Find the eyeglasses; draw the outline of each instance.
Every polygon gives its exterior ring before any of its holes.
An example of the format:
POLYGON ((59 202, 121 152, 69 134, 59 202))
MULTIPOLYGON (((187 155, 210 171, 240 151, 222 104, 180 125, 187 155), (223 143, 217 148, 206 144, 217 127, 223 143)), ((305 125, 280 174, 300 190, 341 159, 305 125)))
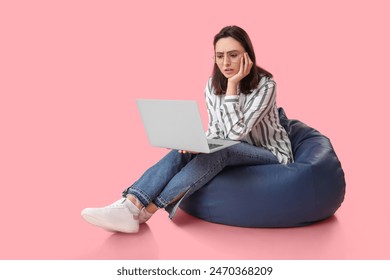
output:
POLYGON ((230 51, 232 52, 222 53, 218 53, 213 57, 216 63, 219 64, 223 64, 225 59, 226 59, 231 63, 239 63, 242 56, 242 52, 236 51, 230 51))

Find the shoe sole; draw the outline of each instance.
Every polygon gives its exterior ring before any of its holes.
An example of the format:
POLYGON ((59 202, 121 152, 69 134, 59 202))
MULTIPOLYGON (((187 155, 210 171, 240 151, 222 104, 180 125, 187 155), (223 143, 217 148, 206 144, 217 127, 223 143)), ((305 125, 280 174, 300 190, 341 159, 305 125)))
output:
POLYGON ((82 216, 84 220, 93 225, 104 229, 110 232, 115 232, 132 233, 136 233, 140 230, 138 229, 130 231, 125 229, 119 228, 115 228, 107 226, 99 220, 91 216, 84 214, 82 216))

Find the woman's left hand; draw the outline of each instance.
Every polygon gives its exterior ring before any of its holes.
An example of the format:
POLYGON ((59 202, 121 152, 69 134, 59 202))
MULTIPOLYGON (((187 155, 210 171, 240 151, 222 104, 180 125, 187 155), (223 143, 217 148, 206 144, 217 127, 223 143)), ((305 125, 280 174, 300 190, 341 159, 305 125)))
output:
POLYGON ((233 76, 228 79, 228 83, 232 83, 233 85, 237 86, 241 80, 249 74, 253 65, 253 63, 250 58, 247 52, 245 52, 241 58, 240 61, 240 68, 237 74, 233 76))
POLYGON ((184 154, 189 153, 196 154, 200 154, 197 152, 190 151, 184 150, 178 150, 178 152, 184 154))

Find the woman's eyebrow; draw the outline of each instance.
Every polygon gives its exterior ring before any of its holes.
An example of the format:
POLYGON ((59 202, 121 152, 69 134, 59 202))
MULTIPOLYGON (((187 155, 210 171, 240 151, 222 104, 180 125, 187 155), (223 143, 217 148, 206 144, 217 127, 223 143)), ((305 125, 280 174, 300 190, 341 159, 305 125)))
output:
MULTIPOLYGON (((237 50, 233 50, 226 52, 229 54, 235 52, 240 52, 237 50)), ((218 54, 224 54, 224 52, 215 52, 218 54)))

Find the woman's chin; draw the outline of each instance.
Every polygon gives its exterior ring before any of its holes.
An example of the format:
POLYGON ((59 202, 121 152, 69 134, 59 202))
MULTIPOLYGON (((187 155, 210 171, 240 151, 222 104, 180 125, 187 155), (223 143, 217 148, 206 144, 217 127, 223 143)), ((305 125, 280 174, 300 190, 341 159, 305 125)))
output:
POLYGON ((228 79, 234 76, 236 73, 223 73, 224 76, 228 79))

